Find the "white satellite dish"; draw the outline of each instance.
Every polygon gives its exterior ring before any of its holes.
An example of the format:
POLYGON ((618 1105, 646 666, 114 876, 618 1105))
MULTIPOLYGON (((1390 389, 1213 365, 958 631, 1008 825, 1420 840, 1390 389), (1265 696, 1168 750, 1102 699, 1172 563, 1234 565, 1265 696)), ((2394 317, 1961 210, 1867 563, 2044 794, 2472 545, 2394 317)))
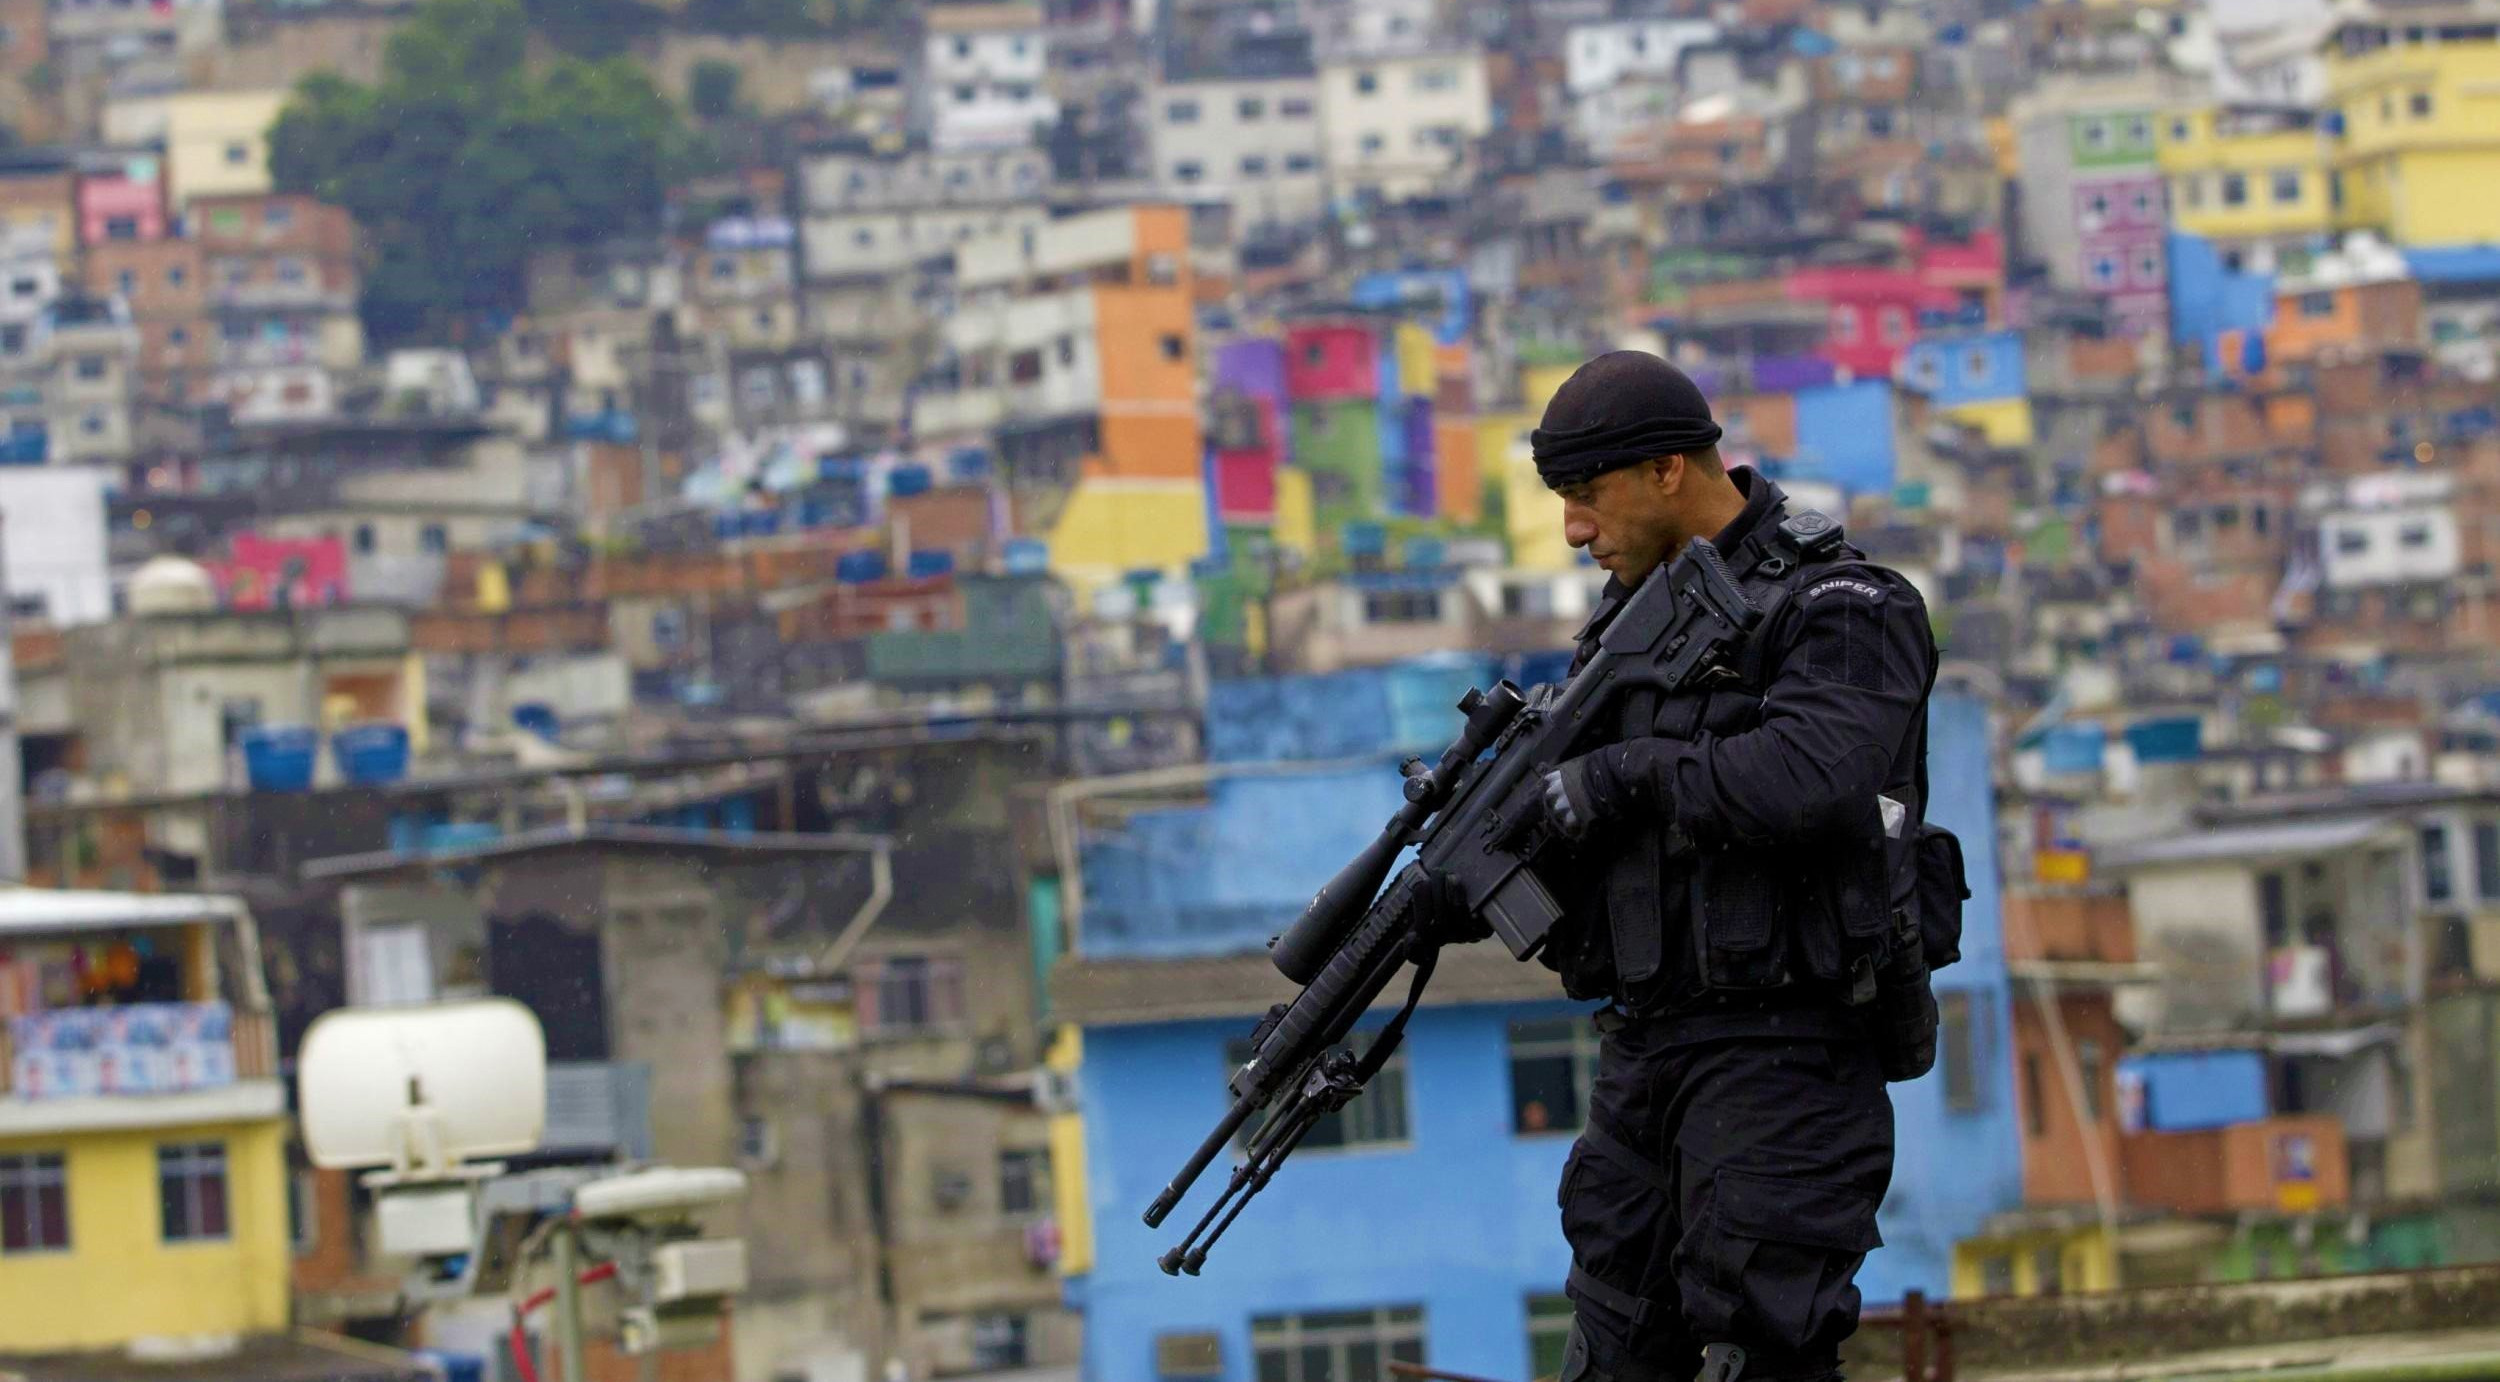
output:
POLYGON ((307 1152, 315 1165, 324 1169, 386 1168, 406 1178, 458 1178, 461 1162, 533 1151, 543 1139, 546 1105, 546 1043, 537 1017, 519 1002, 497 998, 438 1004, 337 1010, 316 1018, 303 1039, 298 1065, 300 1119, 307 1152))

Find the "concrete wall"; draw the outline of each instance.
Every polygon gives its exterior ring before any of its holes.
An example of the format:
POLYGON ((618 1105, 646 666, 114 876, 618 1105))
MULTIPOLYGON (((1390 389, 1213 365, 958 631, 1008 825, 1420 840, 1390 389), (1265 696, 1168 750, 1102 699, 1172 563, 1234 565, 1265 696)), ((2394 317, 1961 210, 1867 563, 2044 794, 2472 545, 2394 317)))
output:
POLYGON ((2231 1028, 2262 1013, 2265 982, 2256 878, 2246 863, 2167 867, 2140 872, 2128 880, 2129 897, 2137 922, 2142 957, 2161 966, 2164 1025, 2174 1029, 2231 1028))

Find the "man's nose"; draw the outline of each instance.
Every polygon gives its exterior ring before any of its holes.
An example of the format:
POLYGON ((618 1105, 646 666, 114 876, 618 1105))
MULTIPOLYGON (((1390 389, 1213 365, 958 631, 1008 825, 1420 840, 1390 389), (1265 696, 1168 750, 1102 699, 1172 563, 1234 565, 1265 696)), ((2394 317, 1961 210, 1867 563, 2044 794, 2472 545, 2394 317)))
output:
POLYGON ((1586 547, 1593 542, 1599 530, 1592 517, 1566 510, 1563 532, 1567 545, 1576 548, 1586 547))

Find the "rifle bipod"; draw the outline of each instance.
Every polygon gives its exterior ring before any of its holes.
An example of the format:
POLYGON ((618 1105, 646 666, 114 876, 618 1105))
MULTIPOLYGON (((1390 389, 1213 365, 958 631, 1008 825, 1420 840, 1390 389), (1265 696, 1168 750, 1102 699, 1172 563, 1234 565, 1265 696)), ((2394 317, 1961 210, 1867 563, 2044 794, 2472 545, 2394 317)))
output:
POLYGON ((1322 1116, 1341 1108, 1361 1092, 1360 1062, 1348 1051, 1339 1048, 1318 1064, 1297 1092, 1258 1133, 1225 1188, 1183 1240, 1157 1260, 1166 1275, 1198 1275, 1209 1252, 1254 1196, 1263 1190, 1293 1150, 1322 1116))

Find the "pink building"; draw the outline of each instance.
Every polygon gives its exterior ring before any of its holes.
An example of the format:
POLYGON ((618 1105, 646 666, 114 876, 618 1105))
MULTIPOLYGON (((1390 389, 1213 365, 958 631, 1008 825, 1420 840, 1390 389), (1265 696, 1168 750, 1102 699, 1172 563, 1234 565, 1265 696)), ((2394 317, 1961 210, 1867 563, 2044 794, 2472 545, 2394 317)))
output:
POLYGON ((1287 395, 1294 403, 1376 398, 1378 394, 1378 346, 1376 334, 1367 326, 1351 324, 1313 324, 1288 329, 1285 366, 1287 395))
POLYGON ((1890 378, 1902 352, 1917 339, 1921 310, 1952 310, 1960 299, 1949 290, 1930 286, 1916 272, 1894 269, 1850 267, 1798 271, 1788 279, 1787 294, 1792 300, 1826 302, 1829 312, 1827 335, 1816 352, 1859 377, 1890 378))
POLYGON ((167 218, 161 180, 154 177, 142 181, 124 173, 90 174, 81 178, 75 193, 82 245, 92 246, 110 242, 143 242, 163 239, 167 234, 167 218))

